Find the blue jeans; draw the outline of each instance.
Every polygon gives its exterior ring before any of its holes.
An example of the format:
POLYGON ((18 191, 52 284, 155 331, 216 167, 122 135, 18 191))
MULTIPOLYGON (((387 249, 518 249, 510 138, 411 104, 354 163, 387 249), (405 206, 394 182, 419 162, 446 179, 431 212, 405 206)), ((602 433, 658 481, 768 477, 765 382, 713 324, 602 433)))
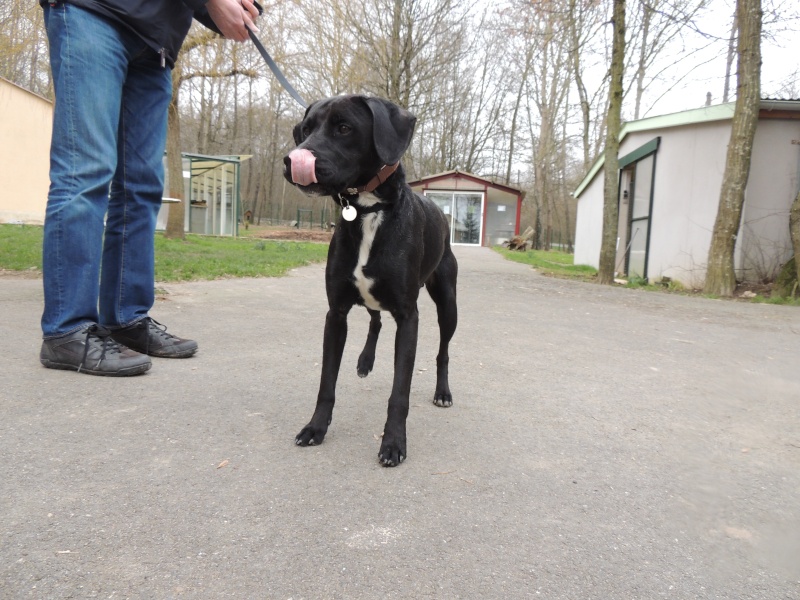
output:
POLYGON ((45 219, 43 251, 44 301, 42 328, 45 338, 63 336, 95 323, 112 328, 130 325, 146 317, 154 302, 154 232, 164 184, 163 156, 166 142, 167 112, 172 93, 171 70, 161 66, 160 57, 134 34, 106 18, 70 4, 44 5, 44 18, 50 46, 50 59, 56 98, 50 161, 50 185, 45 219))

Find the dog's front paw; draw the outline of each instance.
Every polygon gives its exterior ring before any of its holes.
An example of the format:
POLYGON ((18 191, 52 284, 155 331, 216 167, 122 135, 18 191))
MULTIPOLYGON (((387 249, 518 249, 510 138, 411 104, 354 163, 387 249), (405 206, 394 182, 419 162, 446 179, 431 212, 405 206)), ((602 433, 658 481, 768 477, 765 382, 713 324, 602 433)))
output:
POLYGON ((388 467, 393 467, 398 465, 404 461, 407 455, 405 440, 401 443, 384 440, 379 451, 379 460, 382 465, 388 467))
POLYGON ((366 378, 373 369, 375 357, 374 354, 370 354, 364 351, 359 357, 357 365, 357 373, 360 378, 366 378))
POLYGON ((436 406, 443 407, 447 408, 452 406, 453 402, 452 396, 449 391, 445 392, 437 392, 434 397, 433 402, 436 406))
POLYGON ((314 427, 309 424, 301 430, 301 432, 295 437, 295 444, 299 446, 312 446, 321 444, 325 437, 326 433, 325 429, 314 427))

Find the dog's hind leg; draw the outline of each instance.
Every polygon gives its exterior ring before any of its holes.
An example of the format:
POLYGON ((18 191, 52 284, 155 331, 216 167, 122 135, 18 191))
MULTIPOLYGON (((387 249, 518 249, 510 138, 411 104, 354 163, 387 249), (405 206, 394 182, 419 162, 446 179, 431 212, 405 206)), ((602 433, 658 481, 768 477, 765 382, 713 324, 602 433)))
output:
POLYGON ((377 342, 382 325, 381 320, 380 311, 376 311, 371 309, 367 309, 370 315, 370 321, 368 335, 364 348, 361 353, 358 360, 357 369, 358 376, 362 378, 366 377, 373 370, 377 342))
POLYGON ((296 437, 295 443, 300 446, 310 446, 322 443, 332 419, 332 413, 335 402, 335 390, 343 352, 347 336, 347 310, 341 310, 329 309, 326 318, 323 348, 323 359, 320 386, 315 411, 310 421, 296 437))
POLYGON ((457 325, 456 285, 458 268, 456 260, 451 251, 448 247, 439 265, 426 283, 426 288, 436 305, 440 332, 440 343, 437 358, 437 380, 433 403, 441 407, 450 407, 453 401, 449 386, 448 370, 449 366, 449 343, 453 336, 457 325))

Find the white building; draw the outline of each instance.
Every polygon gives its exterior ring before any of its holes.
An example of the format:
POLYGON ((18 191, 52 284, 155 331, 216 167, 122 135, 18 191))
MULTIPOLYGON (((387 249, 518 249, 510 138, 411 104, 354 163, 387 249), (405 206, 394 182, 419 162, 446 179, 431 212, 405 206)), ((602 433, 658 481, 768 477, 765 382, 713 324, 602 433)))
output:
MULTIPOLYGON (((619 221, 616 270, 619 275, 647 277, 651 281, 669 277, 691 287, 701 287, 705 279, 707 259, 718 206, 734 109, 734 102, 625 123, 620 136, 619 221)), ((762 100, 754 143, 751 166, 734 260, 738 280, 759 281, 772 278, 793 253, 789 230, 789 210, 800 189, 800 100, 762 100)), ((598 267, 603 223, 603 159, 601 155, 573 194, 578 199, 574 263, 598 267)))

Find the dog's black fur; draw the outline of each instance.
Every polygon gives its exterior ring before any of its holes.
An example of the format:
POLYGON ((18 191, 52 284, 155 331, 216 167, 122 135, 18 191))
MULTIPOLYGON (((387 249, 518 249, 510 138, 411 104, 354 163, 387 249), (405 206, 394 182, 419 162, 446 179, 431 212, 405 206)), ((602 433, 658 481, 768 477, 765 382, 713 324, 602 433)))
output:
MULTIPOLYGON (((456 285, 457 263, 450 247, 449 225, 440 208, 430 200, 412 192, 406 181, 402 165, 371 193, 349 194, 345 190, 365 185, 386 165, 397 163, 410 144, 416 117, 387 100, 362 96, 341 96, 318 101, 309 107, 302 122, 295 126, 294 135, 298 148, 310 151, 316 158, 316 183, 298 187, 308 194, 331 196, 339 204, 355 206, 359 214, 352 223, 339 218, 329 249, 326 271, 326 286, 329 309, 325 323, 321 380, 315 413, 295 439, 298 446, 321 444, 331 421, 335 398, 335 389, 347 333, 347 315, 355 304, 366 306, 371 318, 367 340, 358 362, 357 373, 363 378, 372 370, 381 323, 380 310, 390 311, 397 324, 393 385, 388 404, 388 414, 378 458, 384 466, 396 466, 407 457, 406 422, 418 334, 418 294, 424 284, 437 307, 440 336, 434 404, 445 408, 453 405, 448 378, 448 347, 457 325, 456 285), (364 242, 374 235, 370 248, 364 242)), ((292 183, 291 158, 285 157, 285 177, 292 183)))

